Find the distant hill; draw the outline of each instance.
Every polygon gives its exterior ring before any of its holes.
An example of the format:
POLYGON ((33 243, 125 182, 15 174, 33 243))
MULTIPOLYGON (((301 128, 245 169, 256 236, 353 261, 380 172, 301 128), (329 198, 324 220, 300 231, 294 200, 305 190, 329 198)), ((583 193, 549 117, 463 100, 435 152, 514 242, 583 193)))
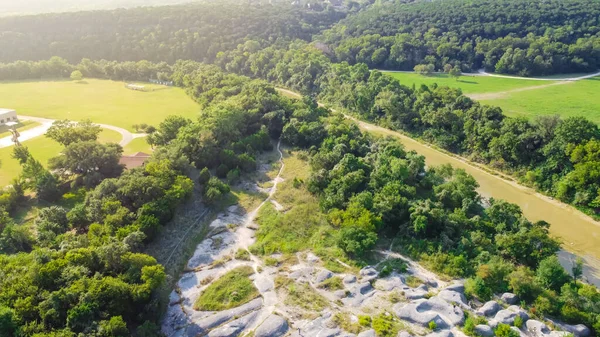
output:
POLYGON ((20 1, 0 1, 0 16, 6 16, 32 14, 64 12, 87 10, 112 9, 119 8, 127 8, 143 6, 155 6, 179 4, 193 2, 196 0, 93 0, 89 1, 73 0, 22 0, 20 1))

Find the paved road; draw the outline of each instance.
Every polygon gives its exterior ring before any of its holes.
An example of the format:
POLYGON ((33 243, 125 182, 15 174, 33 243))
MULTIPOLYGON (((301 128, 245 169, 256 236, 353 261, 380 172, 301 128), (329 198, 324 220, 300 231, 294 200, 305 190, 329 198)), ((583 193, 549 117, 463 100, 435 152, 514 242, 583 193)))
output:
POLYGON ((544 78, 528 77, 524 77, 504 75, 488 73, 482 69, 478 71, 478 75, 485 76, 505 78, 516 79, 526 80, 549 81, 577 81, 581 80, 595 77, 600 76, 600 72, 598 72, 582 76, 577 77, 563 78, 544 78))
MULTIPOLYGON (((51 119, 29 116, 18 115, 18 118, 24 120, 29 120, 37 122, 41 124, 40 126, 27 130, 22 132, 19 138, 20 142, 22 142, 45 134, 55 120, 51 119)), ((130 143, 133 139, 142 137, 146 134, 134 134, 125 129, 111 125, 101 124, 95 124, 102 128, 115 131, 121 134, 122 138, 119 144, 124 147, 130 143)), ((0 139, 0 148, 12 146, 11 136, 0 139)))

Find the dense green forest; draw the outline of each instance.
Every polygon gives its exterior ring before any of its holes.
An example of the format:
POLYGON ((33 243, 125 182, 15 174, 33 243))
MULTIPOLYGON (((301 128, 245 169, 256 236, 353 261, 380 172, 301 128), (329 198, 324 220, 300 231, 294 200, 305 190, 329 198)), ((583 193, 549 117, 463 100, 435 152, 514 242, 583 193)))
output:
POLYGON ((188 59, 211 62, 218 52, 235 48, 249 39, 257 41, 246 45, 247 50, 251 52, 280 40, 299 39, 310 40, 312 35, 330 26, 345 15, 330 7, 310 9, 282 4, 254 4, 243 1, 228 0, 224 1, 176 6, 137 8, 120 10, 66 13, 4 18, 0 21, 0 61, 7 62, 21 60, 41 60, 60 55, 71 62, 79 62, 82 58, 134 61, 144 60, 173 63, 180 59, 188 59))
POLYGON ((559 73, 590 72, 600 67, 600 7, 595 0, 544 1, 514 0, 479 0, 471 1, 455 0, 407 2, 403 1, 382 2, 343 20, 315 39, 329 44, 336 60, 353 63, 366 63, 369 67, 402 70, 412 70, 417 64, 433 64, 440 71, 446 64, 457 65, 464 71, 473 71, 483 68, 489 71, 527 76, 559 73))

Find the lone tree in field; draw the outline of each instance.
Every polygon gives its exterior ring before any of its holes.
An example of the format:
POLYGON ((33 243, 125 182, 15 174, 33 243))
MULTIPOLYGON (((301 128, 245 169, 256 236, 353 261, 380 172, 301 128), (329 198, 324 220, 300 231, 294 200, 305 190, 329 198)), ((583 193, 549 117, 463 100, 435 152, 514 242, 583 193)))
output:
POLYGON ((424 75, 429 75, 433 73, 435 69, 435 66, 432 64, 419 64, 414 67, 414 71, 419 74, 424 75))
POLYGON ((83 79, 83 75, 80 70, 76 70, 72 72, 70 76, 70 79, 74 81, 81 81, 83 79))
POLYGON ((456 65, 448 72, 450 76, 451 77, 455 78, 457 81, 459 77, 463 75, 462 74, 461 69, 457 66, 456 65))

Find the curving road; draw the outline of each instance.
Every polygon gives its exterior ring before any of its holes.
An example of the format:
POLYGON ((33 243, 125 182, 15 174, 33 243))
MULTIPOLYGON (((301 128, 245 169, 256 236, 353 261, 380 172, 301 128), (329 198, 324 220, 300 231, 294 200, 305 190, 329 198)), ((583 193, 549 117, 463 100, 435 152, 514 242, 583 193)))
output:
MULTIPOLYGON (((40 126, 24 131, 20 134, 19 141, 23 142, 28 140, 45 134, 50 127, 51 127, 55 120, 51 119, 29 116, 18 115, 19 119, 35 121, 41 124, 40 126)), ((144 134, 132 133, 125 129, 111 125, 95 123, 102 128, 118 132, 122 136, 122 140, 119 143, 123 148, 130 143, 133 139, 147 136, 144 134)), ((0 139, 0 148, 8 147, 13 145, 11 138, 10 136, 0 139)))
MULTIPOLYGON (((505 78, 514 79, 528 80, 545 81, 567 81, 565 82, 573 81, 577 81, 591 78, 595 77, 600 76, 600 72, 598 72, 586 75, 576 77, 564 78, 544 78, 528 77, 524 77, 505 75, 489 73, 482 69, 480 69, 477 74, 481 76, 485 76, 505 78)), ((471 75, 476 75, 474 74, 468 74, 471 75)))

